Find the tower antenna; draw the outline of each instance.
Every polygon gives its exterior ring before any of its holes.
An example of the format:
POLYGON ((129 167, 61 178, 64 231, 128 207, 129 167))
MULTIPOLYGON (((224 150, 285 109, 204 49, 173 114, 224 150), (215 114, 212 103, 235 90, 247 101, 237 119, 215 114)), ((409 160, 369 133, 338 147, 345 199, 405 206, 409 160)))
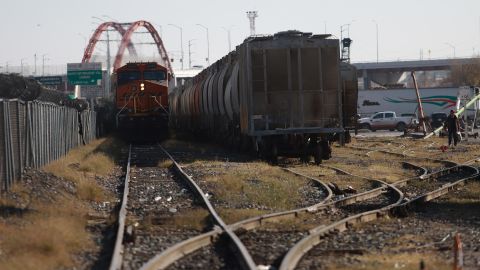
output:
POLYGON ((255 20, 258 16, 258 12, 256 11, 247 11, 247 16, 250 22, 250 34, 251 36, 255 35, 255 20))

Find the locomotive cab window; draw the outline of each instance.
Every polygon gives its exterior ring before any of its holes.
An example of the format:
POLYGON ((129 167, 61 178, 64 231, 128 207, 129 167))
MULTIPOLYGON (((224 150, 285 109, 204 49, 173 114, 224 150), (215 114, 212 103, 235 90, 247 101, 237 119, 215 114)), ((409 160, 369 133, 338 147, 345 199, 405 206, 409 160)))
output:
POLYGON ((146 80, 157 81, 161 81, 166 80, 166 73, 163 71, 144 71, 144 78, 142 79, 146 80))
POLYGON ((140 80, 141 79, 141 75, 140 71, 124 71, 126 72, 122 72, 118 73, 118 77, 117 79, 119 87, 121 85, 122 85, 126 84, 132 81, 140 80))

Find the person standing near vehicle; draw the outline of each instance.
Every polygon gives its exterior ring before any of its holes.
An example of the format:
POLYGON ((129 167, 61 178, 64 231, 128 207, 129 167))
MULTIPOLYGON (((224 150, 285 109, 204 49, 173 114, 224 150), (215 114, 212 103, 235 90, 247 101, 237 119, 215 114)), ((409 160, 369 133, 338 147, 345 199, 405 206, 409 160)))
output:
POLYGON ((453 143, 455 147, 456 146, 458 142, 458 137, 457 132, 461 131, 460 130, 460 126, 458 117, 455 115, 455 111, 451 109, 450 113, 445 122, 445 127, 448 132, 448 145, 451 146, 453 139, 453 143))

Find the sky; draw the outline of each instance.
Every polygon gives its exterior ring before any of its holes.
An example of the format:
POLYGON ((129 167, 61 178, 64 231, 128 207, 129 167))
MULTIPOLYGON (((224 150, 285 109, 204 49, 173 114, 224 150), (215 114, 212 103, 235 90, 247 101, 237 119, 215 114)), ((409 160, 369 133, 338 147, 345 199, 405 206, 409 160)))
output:
MULTIPOLYGON (((316 0, 298 0, 294 1, 276 0, 174 0, 170 1, 154 0, 84 0, 80 1, 62 0, 14 0, 2 0, 0 11, 1 33, 0 52, 0 72, 5 71, 7 61, 9 66, 33 65, 36 53, 38 66, 44 58, 47 65, 63 65, 81 61, 86 43, 101 20, 124 22, 146 20, 154 24, 170 54, 175 68, 179 68, 180 30, 168 24, 180 26, 183 30, 184 65, 188 67, 188 43, 190 43, 192 65, 204 65, 207 54, 206 31, 195 24, 201 24, 209 28, 211 64, 229 52, 227 29, 230 29, 232 49, 249 35, 249 23, 245 11, 256 10, 259 16, 256 20, 256 34, 270 34, 291 29, 322 34, 326 32, 339 38, 342 24, 353 41, 351 52, 352 62, 372 62, 377 60, 377 39, 376 30, 378 25, 378 52, 380 61, 418 59, 423 55, 423 59, 446 58, 459 57, 469 57, 480 53, 480 0, 404 0, 400 1, 382 0, 338 0, 334 1, 316 0)), ((152 40, 148 35, 139 33, 136 37, 142 52, 153 57, 156 48, 149 44, 152 40)), ((95 54, 105 54, 107 42, 100 42, 95 54)), ((118 43, 112 33, 111 55, 116 55, 118 43)))

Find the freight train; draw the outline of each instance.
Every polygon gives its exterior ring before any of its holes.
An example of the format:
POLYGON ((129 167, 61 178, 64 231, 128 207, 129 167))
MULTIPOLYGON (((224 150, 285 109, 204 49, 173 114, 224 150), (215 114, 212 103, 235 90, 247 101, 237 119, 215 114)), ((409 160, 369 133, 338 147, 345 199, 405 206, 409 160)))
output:
POLYGON ((138 63, 129 63, 117 69, 113 77, 113 83, 115 91, 116 119, 116 124, 121 133, 125 135, 129 138, 134 138, 140 136, 150 135, 151 137, 160 136, 168 133, 168 117, 169 113, 168 98, 168 84, 172 77, 167 68, 154 62, 142 62, 138 63))
POLYGON ((358 91, 356 70, 354 66, 340 61, 339 50, 339 41, 327 35, 317 35, 296 31, 284 31, 271 36, 256 36, 248 38, 233 51, 201 72, 185 85, 176 88, 169 94, 170 112, 170 125, 175 129, 207 137, 231 146, 254 151, 264 158, 276 161, 278 156, 299 157, 304 161, 309 161, 312 155, 317 164, 331 156, 331 142, 338 141, 342 144, 349 140, 348 128, 354 128, 356 123, 357 95, 358 91))

